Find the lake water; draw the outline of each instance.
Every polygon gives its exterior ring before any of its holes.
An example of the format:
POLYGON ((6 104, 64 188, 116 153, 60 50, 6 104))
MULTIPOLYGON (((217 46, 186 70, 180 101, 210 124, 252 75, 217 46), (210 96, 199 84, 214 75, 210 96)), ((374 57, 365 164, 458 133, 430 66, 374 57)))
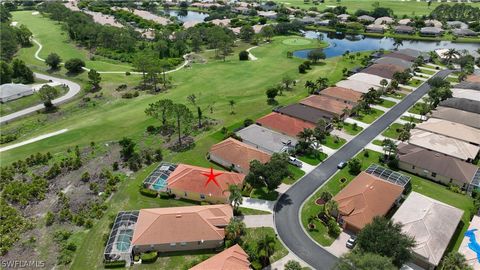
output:
MULTIPOLYGON (((332 57, 339 56, 348 51, 352 52, 377 50, 381 48, 387 50, 394 49, 394 39, 390 38, 378 38, 368 37, 361 35, 348 35, 332 33, 327 33, 310 31, 306 31, 304 34, 306 38, 317 39, 320 35, 324 42, 325 41, 329 43, 329 47, 324 49, 326 57, 332 57)), ((427 41, 403 40, 403 45, 399 46, 399 49, 406 48, 410 48, 425 51, 430 51, 441 48, 454 48, 458 50, 467 50, 472 51, 480 48, 480 44, 468 43, 453 43, 449 41, 427 41)), ((312 49, 307 49, 303 50, 298 50, 292 53, 296 57, 307 59, 308 52, 312 49)))
POLYGON ((194 11, 178 10, 163 10, 163 13, 167 14, 171 16, 177 17, 180 21, 185 22, 203 22, 205 18, 209 16, 207 13, 203 13, 194 11))

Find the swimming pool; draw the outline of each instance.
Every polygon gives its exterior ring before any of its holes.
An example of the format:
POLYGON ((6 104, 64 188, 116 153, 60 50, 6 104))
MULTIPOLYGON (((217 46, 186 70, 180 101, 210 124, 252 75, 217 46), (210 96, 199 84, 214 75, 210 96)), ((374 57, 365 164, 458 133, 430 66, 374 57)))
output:
POLYGON ((167 184, 167 180, 168 176, 164 175, 161 175, 161 176, 157 178, 155 182, 151 185, 151 188, 157 191, 161 190, 165 188, 167 184))
POLYGON ((128 251, 130 247, 133 234, 133 230, 120 230, 119 234, 117 238, 116 245, 117 250, 122 251, 128 251))

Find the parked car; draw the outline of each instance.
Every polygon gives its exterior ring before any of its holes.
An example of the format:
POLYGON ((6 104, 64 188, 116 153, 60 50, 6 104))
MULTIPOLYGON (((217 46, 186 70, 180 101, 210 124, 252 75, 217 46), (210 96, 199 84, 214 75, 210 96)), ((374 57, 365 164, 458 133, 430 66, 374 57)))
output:
POLYGON ((347 248, 352 249, 355 247, 356 243, 356 236, 352 235, 353 236, 349 236, 351 237, 347 240, 346 245, 347 248))
POLYGON ((343 169, 347 164, 347 162, 343 161, 341 161, 337 166, 338 169, 343 169))
POLYGON ((290 156, 289 159, 289 163, 297 167, 301 168, 302 166, 302 162, 294 157, 290 156))

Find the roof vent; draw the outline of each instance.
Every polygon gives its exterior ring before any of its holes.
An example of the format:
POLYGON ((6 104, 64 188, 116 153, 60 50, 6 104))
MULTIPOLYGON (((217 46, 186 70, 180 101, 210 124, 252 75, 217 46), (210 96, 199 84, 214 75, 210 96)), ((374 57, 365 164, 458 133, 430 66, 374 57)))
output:
POLYGON ((177 218, 181 218, 183 216, 181 214, 177 214, 176 217, 177 218))

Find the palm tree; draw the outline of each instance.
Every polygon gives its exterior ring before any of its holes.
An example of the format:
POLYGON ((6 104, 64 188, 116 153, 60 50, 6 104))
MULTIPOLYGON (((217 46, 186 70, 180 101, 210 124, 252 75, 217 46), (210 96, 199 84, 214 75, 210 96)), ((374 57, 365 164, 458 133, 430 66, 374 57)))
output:
POLYGON ((327 215, 332 216, 336 213, 338 212, 338 203, 334 200, 329 200, 324 206, 325 212, 327 215))
POLYGON ((307 89, 310 94, 312 94, 316 89, 316 84, 313 82, 309 80, 308 79, 305 83, 304 87, 307 89))
POLYGON ((238 207, 242 204, 243 200, 242 194, 240 188, 236 185, 231 184, 233 185, 229 185, 228 189, 229 195, 229 201, 232 206, 234 210, 234 212, 237 212, 238 211, 238 207))
POLYGON ((450 63, 452 59, 458 56, 459 54, 459 53, 456 49, 452 48, 450 49, 448 49, 448 51, 444 53, 444 57, 446 58, 448 63, 450 63))
POLYGON ((466 259, 464 255, 459 253, 459 252, 452 251, 447 255, 443 258, 443 261, 440 270, 444 270, 459 269, 471 270, 472 269, 467 263, 466 259))
POLYGON ((388 81, 386 79, 382 79, 380 82, 381 87, 382 85, 382 87, 383 92, 388 84, 388 81))
POLYGON ((257 244, 257 251, 261 260, 262 264, 263 268, 264 267, 270 264, 269 258, 272 256, 275 251, 275 242, 274 238, 267 234, 265 234, 259 241, 257 244))
POLYGON ((234 107, 236 103, 235 100, 231 100, 230 99, 229 104, 231 108, 231 114, 232 114, 236 113, 234 111, 234 107))
POLYGON ((314 133, 312 129, 306 128, 305 128, 300 132, 299 132, 297 136, 298 138, 299 139, 304 141, 308 143, 311 143, 312 139, 314 133))
POLYGON ((403 40, 397 38, 395 39, 394 40, 393 46, 395 47, 395 50, 399 50, 397 49, 401 46, 403 46, 403 40))
POLYGON ((390 139, 386 138, 388 139, 384 139, 384 140, 382 143, 383 148, 384 152, 385 155, 390 156, 393 154, 395 154, 397 150, 397 147, 394 141, 390 139))
POLYGON ((240 242, 240 237, 245 233, 246 227, 245 223, 240 220, 233 218, 232 217, 229 223, 225 228, 226 236, 227 239, 231 241, 231 246, 240 242))
POLYGON ((321 90, 326 89, 324 88, 328 87, 329 80, 327 79, 329 78, 324 77, 319 77, 316 81, 316 85, 317 89, 321 90))

